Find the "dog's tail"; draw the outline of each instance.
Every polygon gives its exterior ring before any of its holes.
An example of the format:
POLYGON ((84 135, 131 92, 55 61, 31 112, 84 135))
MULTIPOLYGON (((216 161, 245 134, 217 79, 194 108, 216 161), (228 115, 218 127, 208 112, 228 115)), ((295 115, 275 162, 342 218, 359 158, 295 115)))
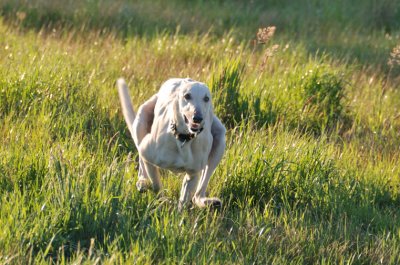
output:
POLYGON ((124 79, 120 77, 117 81, 117 86, 120 100, 123 114, 124 117, 131 135, 133 135, 133 133, 132 126, 135 118, 135 114, 131 101, 127 85, 124 79))

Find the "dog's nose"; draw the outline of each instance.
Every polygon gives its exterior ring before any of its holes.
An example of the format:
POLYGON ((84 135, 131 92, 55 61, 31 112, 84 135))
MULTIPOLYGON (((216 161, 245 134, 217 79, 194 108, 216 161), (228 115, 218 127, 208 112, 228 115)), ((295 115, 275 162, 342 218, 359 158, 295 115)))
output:
POLYGON ((203 119, 202 116, 196 115, 194 115, 192 119, 193 119, 193 122, 197 123, 201 123, 203 119))

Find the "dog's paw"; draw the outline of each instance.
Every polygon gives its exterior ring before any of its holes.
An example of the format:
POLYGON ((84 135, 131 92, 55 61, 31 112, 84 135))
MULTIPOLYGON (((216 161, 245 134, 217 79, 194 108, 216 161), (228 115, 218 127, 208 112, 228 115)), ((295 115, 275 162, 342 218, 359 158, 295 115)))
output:
POLYGON ((205 198, 205 202, 204 202, 206 206, 207 207, 214 210, 214 209, 217 210, 221 208, 222 208, 222 201, 220 199, 216 198, 205 198))
POLYGON ((137 190, 141 193, 145 192, 152 188, 151 182, 149 180, 145 179, 140 179, 136 182, 136 186, 137 190))
POLYGON ((214 197, 212 198, 203 197, 205 198, 194 198, 193 201, 198 207, 203 208, 207 208, 218 209, 222 207, 222 201, 219 199, 214 197))
POLYGON ((213 200, 211 200, 208 206, 214 209, 218 209, 222 208, 222 201, 216 198, 213 200))

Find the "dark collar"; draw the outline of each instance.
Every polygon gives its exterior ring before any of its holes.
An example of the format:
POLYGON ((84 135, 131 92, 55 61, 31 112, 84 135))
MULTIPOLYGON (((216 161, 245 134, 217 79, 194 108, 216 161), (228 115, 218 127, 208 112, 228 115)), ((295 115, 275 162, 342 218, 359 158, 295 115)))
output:
POLYGON ((200 129, 199 132, 195 133, 187 133, 189 134, 180 133, 177 131, 177 127, 175 123, 171 123, 171 129, 174 136, 180 141, 184 143, 189 141, 195 138, 198 134, 202 132, 203 128, 200 129))

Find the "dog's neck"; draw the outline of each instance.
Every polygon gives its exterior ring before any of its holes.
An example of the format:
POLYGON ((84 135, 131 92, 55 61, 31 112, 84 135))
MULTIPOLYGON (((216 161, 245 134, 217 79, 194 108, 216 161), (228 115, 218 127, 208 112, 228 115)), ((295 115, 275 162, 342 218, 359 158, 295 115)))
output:
POLYGON ((200 132, 194 133, 181 133, 178 131, 176 123, 171 122, 170 124, 171 128, 170 127, 171 131, 172 132, 176 139, 183 143, 188 142, 195 138, 203 129, 202 127, 199 131, 200 132))

